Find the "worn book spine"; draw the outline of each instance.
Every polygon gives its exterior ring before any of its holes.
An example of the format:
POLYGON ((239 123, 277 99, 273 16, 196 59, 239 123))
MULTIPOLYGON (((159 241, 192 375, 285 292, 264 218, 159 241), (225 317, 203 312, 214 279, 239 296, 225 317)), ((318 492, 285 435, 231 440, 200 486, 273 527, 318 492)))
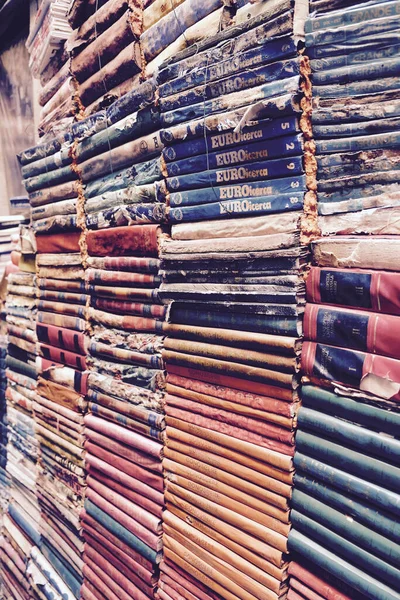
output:
POLYGON ((279 117, 287 111, 293 112, 293 103, 290 99, 285 106, 278 102, 274 102, 273 98, 297 92, 300 86, 300 77, 295 76, 279 81, 270 82, 257 87, 235 92, 199 103, 162 113, 162 122, 164 126, 169 126, 202 117, 206 114, 211 114, 238 107, 247 106, 252 103, 263 100, 270 99, 269 104, 270 117, 279 117))
POLYGON ((308 385, 302 386, 302 401, 305 406, 318 411, 324 414, 330 414, 340 418, 344 418, 350 422, 357 423, 369 429, 387 433, 389 435, 395 435, 395 432, 400 423, 400 417, 397 413, 363 403, 351 398, 336 394, 328 390, 314 386, 308 385))
MULTIPOLYGON (((169 203, 171 207, 179 206, 184 208, 193 205, 199 205, 221 201, 221 205, 227 200, 232 200, 233 205, 235 200, 250 199, 258 199, 282 195, 293 194, 293 205, 298 204, 295 208, 300 209, 299 195, 298 192, 303 192, 302 197, 306 189, 306 178, 304 175, 297 176, 278 179, 267 179, 260 181, 256 181, 249 183, 242 183, 217 186, 214 187, 212 180, 205 189, 199 189, 180 192, 173 192, 169 194, 169 203)), ((277 202, 275 203, 282 206, 283 202, 277 202)))
POLYGON ((398 544, 400 539, 399 525, 394 518, 378 510, 368 503, 355 500, 349 495, 335 489, 316 480, 310 478, 299 472, 295 478, 295 492, 302 491, 319 500, 335 508, 343 514, 349 514, 356 520, 389 539, 398 544))
MULTIPOLYGON (((200 64, 198 69, 194 70, 188 70, 188 72, 173 79, 164 84, 159 86, 159 91, 162 98, 172 95, 192 87, 221 79, 232 74, 244 71, 250 67, 256 67, 261 64, 285 59, 296 55, 296 48, 293 40, 289 36, 271 41, 260 48, 253 48, 247 51, 237 55, 231 54, 232 50, 230 46, 230 54, 220 62, 212 63, 212 61, 207 64, 203 56, 204 66, 200 64)), ((164 75, 161 71, 159 79, 164 75)))
POLYGON ((400 380, 400 361, 390 358, 342 348, 311 342, 306 342, 303 347, 302 356, 302 366, 306 374, 322 379, 326 379, 341 382, 370 393, 395 401, 400 400, 400 394, 396 387, 400 380), (383 386, 384 380, 388 380, 395 385, 383 386))
POLYGON ((342 27, 347 25, 363 23, 369 21, 395 16, 400 14, 400 9, 399 5, 396 1, 392 1, 370 6, 367 5, 359 8, 353 8, 353 10, 336 12, 332 15, 310 19, 306 21, 305 29, 306 33, 317 31, 342 27))
POLYGON ((289 537, 289 547, 292 551, 300 554, 306 558, 311 564, 315 564, 322 569, 324 569, 349 585, 351 589, 357 590, 351 597, 358 598, 354 595, 358 592, 362 594, 381 596, 382 600, 395 600, 397 592, 392 588, 375 579, 369 572, 351 564, 339 556, 336 551, 328 550, 325 545, 315 542, 314 539, 305 534, 293 529, 289 537))
POLYGON ((179 91, 175 94, 160 99, 160 106, 162 112, 172 111, 185 106, 194 105, 202 100, 205 101, 233 92, 237 93, 243 90, 271 82, 283 80, 294 76, 300 74, 300 58, 294 58, 286 61, 275 62, 271 64, 246 71, 212 82, 187 90, 179 91))
MULTIPOLYGON (((219 169, 212 169, 210 166, 208 171, 175 176, 167 178, 167 187, 169 191, 174 192, 181 190, 193 189, 235 182, 239 183, 245 181, 255 181, 266 178, 278 178, 288 176, 300 175, 304 173, 303 160, 300 156, 287 158, 282 157, 276 160, 268 161, 252 162, 246 165, 219 169)), ((176 204, 171 202, 172 207, 176 204)))
MULTIPOLYGON (((161 135, 165 144, 170 144, 162 152, 164 159, 167 163, 208 153, 211 161, 213 155, 218 151, 222 154, 226 149, 238 146, 246 148, 256 144, 264 144, 264 147, 273 146, 269 142, 270 138, 277 138, 281 136, 291 136, 285 140, 289 143, 301 140, 298 136, 292 134, 299 134, 299 120, 297 116, 289 116, 284 118, 261 121, 257 124, 247 127, 243 130, 237 131, 231 127, 223 131, 215 131, 208 129, 206 137, 199 132, 199 137, 186 141, 181 140, 180 128, 173 128, 162 131, 161 135)), ((282 143, 282 141, 275 140, 275 143, 282 143)), ((216 125, 221 122, 216 119, 216 125)))
POLYGON ((400 320, 397 316, 387 315, 341 309, 332 307, 326 307, 316 304, 307 304, 304 317, 304 334, 307 339, 325 344, 354 349, 395 358, 400 358, 400 352, 397 351, 396 342, 399 334, 400 320))
POLYGON ((304 194, 297 194, 293 193, 289 195, 281 194, 274 196, 263 196, 256 198, 251 198, 235 200, 224 200, 196 206, 185 206, 182 208, 171 208, 169 211, 169 220, 173 223, 177 223, 187 221, 195 221, 215 219, 228 218, 238 215, 242 216, 247 213, 262 215, 302 209, 304 198, 304 194))

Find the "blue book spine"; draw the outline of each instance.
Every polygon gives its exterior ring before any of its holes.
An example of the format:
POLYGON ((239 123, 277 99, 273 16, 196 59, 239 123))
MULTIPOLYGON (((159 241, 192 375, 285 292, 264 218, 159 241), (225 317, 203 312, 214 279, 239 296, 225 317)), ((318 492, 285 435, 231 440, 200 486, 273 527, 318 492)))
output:
POLYGON ((188 157, 210 153, 215 153, 217 150, 222 151, 242 144, 247 145, 255 143, 264 143, 266 146, 271 138, 279 138, 282 136, 289 136, 294 138, 294 134, 300 133, 300 128, 299 121, 297 116, 287 116, 287 117, 262 121, 257 124, 238 131, 216 131, 212 133, 207 133, 206 139, 200 130, 198 133, 199 137, 186 141, 175 143, 173 130, 163 130, 160 135, 165 143, 175 145, 165 147, 162 152, 165 162, 179 161, 188 157))
POLYGON ((357 51, 331 57, 312 59, 310 63, 312 72, 327 71, 345 67, 350 65, 354 65, 366 63, 374 63, 378 61, 400 56, 400 44, 386 46, 369 49, 368 47, 363 50, 361 49, 357 51))
POLYGON ((233 166, 229 168, 209 170, 168 178, 166 182, 169 191, 196 189, 210 186, 226 184, 234 182, 256 181, 261 179, 286 177, 290 175, 299 175, 304 173, 303 162, 302 157, 292 157, 290 158, 281 158, 277 160, 250 163, 242 166, 233 166))
POLYGON ((400 2, 395 0, 391 2, 385 2, 371 6, 354 7, 350 10, 336 11, 330 15, 314 18, 307 19, 305 26, 306 33, 341 27, 351 24, 357 24, 398 15, 400 16, 400 2))
POLYGON ((283 80, 300 74, 300 58, 296 58, 286 61, 278 62, 263 66, 247 71, 201 86, 180 92, 172 96, 165 97, 160 99, 160 105, 162 112, 172 111, 185 106, 196 104, 201 101, 208 100, 234 92, 237 92, 273 81, 283 80))
POLYGON ((166 219, 166 208, 165 204, 157 203, 151 204, 123 205, 96 213, 87 216, 86 221, 87 227, 92 229, 130 225, 134 223, 144 224, 155 223, 163 223, 166 219))
POLYGON ((317 154, 349 152, 382 148, 400 148, 400 132, 394 131, 396 132, 381 133, 368 136, 364 136, 326 140, 316 140, 316 150, 317 154))
MULTIPOLYGON (((51 544, 44 540, 38 545, 41 551, 61 578, 77 599, 80 598, 80 589, 82 585, 82 578, 70 564, 67 564, 65 560, 60 553, 58 553, 55 547, 49 545, 51 544)), ((52 586, 60 593, 62 593, 53 577, 51 572, 45 570, 45 573, 52 586)))
POLYGON ((160 161, 158 157, 145 162, 136 164, 130 167, 94 180, 86 184, 84 192, 86 199, 102 195, 109 192, 113 192, 130 187, 148 184, 154 182, 162 177, 160 161))
POLYGON ((212 12, 220 8, 222 4, 221 0, 204 0, 200 3, 196 0, 188 0, 177 6, 174 10, 144 32, 140 37, 141 47, 147 62, 149 62, 159 54, 165 48, 177 39, 180 35, 184 35, 185 30, 205 17, 212 12))
POLYGON ((56 185, 78 179, 76 174, 69 165, 62 168, 56 169, 24 180, 23 183, 28 193, 47 187, 56 185))
POLYGON ((373 120, 355 123, 342 123, 323 125, 313 125, 313 133, 316 139, 326 138, 347 137, 352 137, 380 133, 384 131, 393 132, 393 133, 400 130, 400 116, 387 119, 373 120))
POLYGON ((342 557, 366 572, 396 589, 400 588, 400 571, 375 555, 361 548, 359 544, 352 543, 345 538, 336 533, 336 527, 333 531, 325 526, 320 524, 313 518, 308 517, 294 508, 291 512, 291 521, 293 527, 307 535, 332 551, 336 552, 342 557))
MULTIPOLYGON (((166 163, 166 172, 170 177, 214 169, 231 165, 235 165, 262 160, 266 160, 270 158, 282 158, 286 156, 302 156, 304 147, 302 135, 285 136, 285 137, 266 140, 261 142, 252 143, 241 146, 235 146, 231 149, 207 153, 193 156, 171 163, 166 163)), ((168 148, 168 150, 174 150, 174 148, 168 148)))
MULTIPOLYGON (((195 206, 229 200, 233 201, 247 199, 259 199, 272 196, 276 194, 288 194, 293 193, 295 196, 293 203, 299 209, 298 199, 296 193, 306 191, 306 177, 302 175, 300 176, 265 181, 256 181, 249 183, 241 183, 215 187, 210 184, 208 188, 171 193, 169 199, 170 207, 183 206, 195 206)), ((253 211, 249 207, 248 212, 253 211)))
POLYGON ((340 83, 328 85, 314 85, 313 88, 314 96, 322 98, 340 98, 361 96, 387 92, 398 89, 398 77, 389 77, 385 79, 380 79, 378 74, 377 78, 373 80, 356 81, 353 83, 340 83))
MULTIPOLYGON (((348 520, 347 515, 328 505, 325 501, 321 502, 319 499, 312 497, 310 493, 295 489, 294 488, 292 498, 292 505, 293 509, 313 520, 325 527, 334 530, 336 534, 344 537, 348 542, 352 542, 356 544, 365 551, 377 557, 379 565, 383 561, 389 562, 389 569, 391 572, 391 566, 400 564, 400 547, 395 543, 376 532, 372 529, 354 520, 348 520)), ((399 570, 397 575, 400 576, 399 570)))
POLYGON ((253 331, 257 332, 261 331, 271 334, 294 336, 298 336, 298 317, 279 317, 263 315, 253 315, 245 313, 214 312, 210 310, 200 312, 195 309, 181 307, 174 309, 175 304, 172 304, 171 322, 185 324, 202 326, 227 328, 237 330, 253 331))
POLYGON ((11 501, 8 506, 8 512, 12 518, 17 524, 33 542, 34 544, 39 545, 41 539, 40 535, 37 530, 28 523, 24 517, 17 509, 11 501))
MULTIPOLYGON (((290 551, 299 555, 306 559, 307 564, 315 565, 333 575, 346 584, 352 586, 354 590, 349 595, 354 600, 365 600, 368 598, 374 598, 374 600, 398 600, 398 593, 394 590, 383 583, 382 580, 376 580, 368 573, 359 569, 351 563, 344 560, 336 550, 332 551, 328 550, 325 544, 321 545, 316 542, 296 529, 292 528, 289 535, 288 544, 290 551), (360 597, 359 592, 366 595, 360 597)), ((322 576, 319 571, 318 575, 322 576)))
POLYGON ((361 36, 359 40, 356 38, 348 42, 345 41, 327 45, 328 46, 318 46, 308 47, 307 54, 313 59, 320 59, 344 55, 347 53, 377 52, 381 49, 391 46, 395 47, 399 45, 400 41, 400 33, 395 30, 386 32, 371 34, 365 36, 361 36))
MULTIPOLYGON (((395 16, 374 20, 368 20, 339 27, 321 30, 306 34, 306 47, 329 45, 341 42, 350 43, 354 41, 362 42, 363 38, 392 31, 398 29, 399 17, 398 12, 395 16)), ((343 11, 343 14, 348 14, 348 11, 343 11)))
POLYGON ((160 113, 153 107, 147 107, 132 115, 128 115, 123 121, 109 127, 106 130, 98 132, 82 141, 78 143, 76 150, 76 154, 78 162, 82 162, 92 157, 107 151, 108 149, 116 147, 152 131, 156 130, 160 124, 160 113))
POLYGON ((169 220, 173 223, 214 219, 228 218, 240 216, 268 214, 297 210, 303 209, 304 194, 284 194, 257 198, 251 198, 236 200, 229 200, 195 206, 188 206, 181 208, 171 208, 169 212, 169 220))
POLYGON ((265 63, 296 56, 297 52, 296 44, 292 38, 288 37, 282 37, 266 43, 260 47, 253 48, 243 53, 232 56, 223 60, 217 60, 202 68, 193 69, 182 76, 177 77, 159 87, 159 93, 162 98, 172 95, 189 88, 208 83, 265 63))
POLYGON ((135 535, 95 505, 92 501, 85 499, 85 508, 88 514, 101 524, 104 527, 142 555, 153 564, 156 564, 157 560, 157 553, 135 535))
POLYGON ((74 139, 79 141, 86 138, 91 136, 107 128, 107 118, 105 109, 97 112, 82 120, 72 124, 71 129, 74 139))
MULTIPOLYGON (((202 117, 229 109, 230 105, 233 101, 229 95, 223 96, 210 100, 203 101, 199 103, 169 111, 161 113, 161 122, 165 127, 187 121, 202 117)), ((253 101, 261 100, 267 98, 271 99, 275 96, 281 96, 287 93, 294 93, 298 91, 300 87, 300 76, 295 76, 265 84, 253 89, 253 101)), ((293 103, 288 101, 285 106, 278 102, 275 105, 271 100, 268 105, 268 116, 272 118, 288 114, 284 111, 290 111, 289 114, 293 114, 293 103)), ((248 101, 243 93, 243 101, 237 98, 235 100, 235 107, 248 105, 248 101)))
POLYGON ((384 59, 366 64, 345 66, 336 69, 326 70, 314 72, 312 77, 314 86, 330 85, 336 83, 342 84, 357 81, 372 80, 376 78, 393 77, 398 75, 400 71, 400 57, 398 56, 392 58, 384 59))
POLYGON ((117 100, 106 109, 106 113, 108 124, 110 125, 121 120, 129 115, 133 114, 141 108, 150 104, 155 101, 155 83, 153 79, 150 79, 142 83, 134 89, 127 93, 117 100))

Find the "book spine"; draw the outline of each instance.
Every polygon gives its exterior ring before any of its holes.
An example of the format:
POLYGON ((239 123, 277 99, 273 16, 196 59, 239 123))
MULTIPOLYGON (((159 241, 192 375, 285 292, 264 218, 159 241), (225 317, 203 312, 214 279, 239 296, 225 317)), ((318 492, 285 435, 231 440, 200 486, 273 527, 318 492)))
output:
POLYGON ((160 118, 159 113, 155 111, 152 107, 147 107, 125 118, 116 125, 112 125, 103 131, 98 132, 80 142, 76 149, 76 154, 80 162, 106 151, 108 148, 118 146, 151 132, 157 128, 160 118))
POLYGON ((298 420, 299 427, 303 430, 310 431, 323 439, 331 439, 340 444, 349 445, 362 451, 374 456, 380 457, 384 460, 390 460, 392 464, 400 465, 400 442, 387 437, 381 436, 380 432, 375 432, 355 424, 342 421, 335 416, 322 414, 318 411, 303 406, 299 411, 298 420))
POLYGON ((367 63, 372 63, 398 56, 400 51, 400 46, 397 44, 384 47, 379 47, 370 49, 369 46, 363 51, 361 50, 353 52, 351 47, 349 53, 345 53, 337 56, 315 59, 311 60, 310 64, 313 73, 346 67, 346 66, 367 63))
MULTIPOLYGON (((201 141, 204 146, 204 154, 199 155, 189 156, 185 159, 167 163, 165 167, 168 176, 173 176, 186 174, 204 170, 215 169, 222 166, 237 165, 261 159, 274 158, 289 156, 301 156, 304 148, 303 138, 299 135, 293 135, 247 144, 218 152, 207 153, 207 149, 204 140, 201 141)), ((175 154, 180 155, 180 147, 175 146, 166 149, 170 155, 175 154)), ((220 140, 228 139, 229 134, 220 134, 220 140)), ((211 145, 207 147, 211 150, 211 145)))
POLYGON ((202 101, 210 100, 233 92, 239 92, 243 90, 275 81, 286 79, 300 74, 300 58, 293 58, 293 59, 281 62, 276 62, 247 71, 241 72, 226 78, 187 90, 179 92, 172 96, 165 97, 160 99, 160 106, 162 112, 172 111, 187 106, 196 104, 202 101))
POLYGON ((365 22, 400 15, 400 4, 396 1, 358 8, 349 11, 341 11, 332 15, 307 20, 305 26, 306 33, 328 29, 338 28, 351 24, 361 24, 365 22))
POLYGON ((321 98, 340 98, 365 95, 383 93, 398 89, 397 88, 398 82, 398 76, 389 77, 381 80, 377 74, 377 78, 373 80, 365 80, 346 83, 333 83, 329 85, 314 85, 313 88, 314 96, 321 98))
POLYGON ((270 196, 240 200, 230 200, 196 206, 192 206, 180 208, 171 208, 169 212, 169 218, 170 222, 175 223, 190 221, 197 221, 222 218, 229 218, 236 215, 250 214, 257 215, 284 212, 292 210, 299 210, 303 207, 304 194, 298 194, 270 196))
POLYGON ((314 304, 308 304, 305 311, 304 322, 304 334, 307 339, 325 344, 349 348, 396 358, 400 358, 400 351, 397 347, 397 341, 400 334, 400 320, 397 316, 375 314, 322 306, 314 304))
POLYGON ((80 354, 84 355, 86 353, 84 340, 85 342, 84 334, 66 329, 49 325, 37 324, 36 328, 38 339, 41 342, 80 354))
POLYGON ((334 507, 343 514, 350 515, 355 519, 396 543, 400 543, 400 525, 395 519, 370 505, 358 501, 340 491, 336 490, 332 486, 325 485, 304 475, 300 472, 295 474, 295 491, 302 491, 319 500, 334 507))
POLYGON ((353 543, 312 519, 296 510, 291 510, 291 518, 293 527, 313 539, 336 552, 345 559, 357 564, 363 570, 371 574, 378 579, 397 589, 399 588, 400 578, 400 571, 383 560, 361 548, 358 544, 353 543))
POLYGON ((367 482, 371 482, 386 489, 397 491, 400 480, 400 469, 387 463, 343 446, 300 430, 298 430, 296 437, 296 445, 297 451, 319 459, 324 462, 363 479, 367 482))
POLYGON ((398 74, 400 66, 400 57, 396 56, 394 58, 390 58, 363 65, 362 64, 345 66, 335 69, 319 71, 313 73, 313 83, 317 86, 330 85, 336 83, 344 84, 344 83, 374 79, 378 77, 392 77, 398 74))
POLYGON ((293 491, 292 502, 293 508, 304 516, 315 521, 323 526, 334 530, 336 534, 353 543, 363 550, 377 557, 379 561, 385 561, 392 566, 399 564, 400 550, 398 545, 385 537, 364 525, 357 522, 348 520, 347 516, 339 511, 327 505, 324 501, 314 498, 308 493, 295 488, 293 491))
POLYGON ((386 133, 376 134, 369 136, 365 136, 346 138, 342 138, 330 140, 316 140, 316 150, 317 154, 334 153, 358 151, 373 149, 378 149, 383 147, 396 148, 400 148, 400 132, 388 132, 386 133))
MULTIPOLYGON (((349 137, 364 136, 370 134, 377 134, 383 131, 394 132, 400 129, 400 117, 389 117, 391 118, 373 121, 369 121, 358 123, 338 123, 335 125, 330 124, 326 125, 317 125, 313 127, 313 132, 319 139, 323 138, 342 137, 349 137)), ((374 170, 379 170, 376 166, 374 170)), ((391 167, 387 166, 388 170, 391 167)))
MULTIPOLYGON (((177 161, 183 166, 184 160, 192 156, 202 155, 208 153, 211 161, 217 150, 224 151, 229 148, 241 145, 245 148, 249 148, 258 144, 262 144, 271 151, 273 146, 270 142, 270 138, 279 138, 284 135, 284 140, 274 140, 274 142, 282 144, 286 143, 300 142, 301 137, 293 134, 298 134, 300 131, 298 116, 289 116, 279 119, 273 119, 269 121, 262 121, 257 125, 247 127, 242 131, 237 131, 230 129, 226 131, 216 131, 213 133, 208 133, 205 140, 204 136, 186 141, 179 141, 180 137, 174 138, 174 129, 169 130, 165 130, 162 136, 165 142, 175 144, 172 146, 167 146, 163 151, 163 157, 166 163, 177 161)), ((290 147, 285 149, 289 151, 290 147)))
POLYGON ((93 197, 100 196, 127 188, 134 188, 137 186, 149 184, 161 178, 161 169, 159 156, 148 161, 136 164, 126 169, 120 170, 86 183, 85 188, 85 194, 86 202, 93 197))
POLYGON ((331 28, 306 34, 306 47, 333 45, 337 43, 346 43, 361 42, 364 37, 377 35, 395 30, 398 26, 398 13, 393 16, 389 16, 385 18, 374 20, 368 20, 358 23, 349 24, 344 27, 331 28))
MULTIPOLYGON (((233 166, 229 168, 209 170, 195 172, 185 175, 181 175, 167 178, 167 187, 169 191, 186 190, 207 187, 235 182, 240 183, 246 181, 255 181, 266 178, 276 178, 303 174, 304 172, 302 157, 295 157, 285 158, 283 157, 276 160, 250 163, 242 166, 233 166)), ((238 164, 234 161, 234 165, 238 164)))
MULTIPOLYGON (((280 96, 297 92, 300 85, 300 76, 295 76, 265 84, 249 90, 237 92, 196 104, 170 111, 162 113, 161 118, 163 125, 167 127, 171 125, 180 123, 198 118, 204 117, 204 113, 208 115, 242 106, 247 106, 252 103, 270 98, 272 96, 280 96)), ((284 114, 293 114, 293 104, 292 100, 288 100, 286 105, 279 103, 277 99, 271 99, 268 103, 268 107, 265 112, 268 110, 270 118, 281 116, 284 114)))
POLYGON ((264 333, 280 335, 297 335, 298 320, 297 317, 285 317, 283 318, 259 315, 249 315, 245 313, 206 312, 199 312, 183 306, 175 309, 173 304, 171 317, 174 322, 188 325, 192 325, 239 330, 252 331, 263 331, 264 333))
MULTIPOLYGON (((177 206, 182 207, 212 203, 221 201, 222 206, 226 200, 231 201, 247 199, 263 199, 275 195, 293 194, 294 198, 300 192, 306 192, 306 176, 298 176, 266 181, 257 181, 249 183, 242 183, 214 187, 211 182, 206 189, 199 189, 180 192, 170 193, 169 198, 169 203, 171 207, 177 206)), ((293 205, 297 204, 297 209, 301 208, 297 199, 293 203, 293 205)))
POLYGON ((203 57, 201 68, 193 69, 160 86, 159 91, 161 98, 169 96, 190 88, 223 78, 261 64, 295 56, 297 51, 295 44, 292 38, 286 37, 286 38, 274 40, 264 45, 260 48, 253 48, 241 54, 234 54, 230 48, 230 54, 221 61, 222 59, 211 61, 207 67, 203 57))
POLYGON ((143 33, 140 39, 144 56, 148 63, 157 56, 165 48, 171 44, 188 28, 219 8, 221 4, 220 0, 205 0, 201 5, 194 0, 190 0, 180 5, 175 9, 143 33))
MULTIPOLYGON (((352 589, 366 594, 366 597, 373 597, 382 600, 396 600, 397 592, 380 581, 378 581, 366 572, 361 570, 353 564, 347 562, 335 551, 327 550, 327 544, 320 545, 299 531, 293 528, 289 535, 289 549, 294 552, 303 557, 312 564, 318 565, 321 569, 324 569, 342 581, 350 585, 352 589)), ((354 590, 351 597, 355 600, 358 598, 357 594, 354 590)))
POLYGON ((303 406, 319 411, 324 414, 330 414, 361 425, 369 429, 387 433, 389 435, 395 435, 400 425, 400 415, 396 413, 360 402, 351 398, 342 396, 321 388, 310 385, 304 385, 302 388, 302 400, 303 406))
POLYGON ((152 204, 128 205, 118 206, 96 213, 87 216, 86 220, 86 224, 89 229, 101 229, 105 227, 110 227, 127 226, 133 223, 140 224, 139 225, 161 223, 166 220, 166 208, 164 204, 158 203, 152 204))

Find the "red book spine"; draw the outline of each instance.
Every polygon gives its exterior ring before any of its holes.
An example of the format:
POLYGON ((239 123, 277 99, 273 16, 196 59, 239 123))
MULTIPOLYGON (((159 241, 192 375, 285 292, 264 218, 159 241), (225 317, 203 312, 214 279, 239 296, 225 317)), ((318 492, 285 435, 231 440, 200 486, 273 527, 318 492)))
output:
POLYGON ((117 227, 110 229, 89 231, 86 238, 89 256, 117 256, 136 255, 154 257, 158 257, 158 238, 160 230, 159 226, 155 225, 149 225, 139 226, 131 226, 117 227))
POLYGON ((398 341, 400 337, 400 320, 398 316, 354 310, 314 304, 307 304, 304 317, 304 334, 306 339, 344 348, 349 348, 399 359, 400 355, 400 345, 398 341))
POLYGON ((328 304, 337 306, 352 307, 362 310, 400 315, 400 273, 383 271, 376 271, 356 269, 348 269, 312 267, 307 280, 307 298, 309 302, 328 304))

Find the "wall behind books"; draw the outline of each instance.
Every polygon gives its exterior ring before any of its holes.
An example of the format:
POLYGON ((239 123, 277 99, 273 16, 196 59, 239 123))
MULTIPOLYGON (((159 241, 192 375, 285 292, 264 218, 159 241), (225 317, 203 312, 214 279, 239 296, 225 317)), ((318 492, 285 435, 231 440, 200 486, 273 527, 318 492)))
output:
MULTIPOLYGON (((0 49, 0 215, 9 215, 9 199, 14 196, 22 196, 26 194, 21 182, 20 169, 16 154, 25 148, 34 145, 37 140, 37 121, 38 105, 36 100, 35 87, 28 65, 29 56, 25 43, 28 33, 29 13, 26 21, 23 14, 19 14, 10 26, 13 30, 13 36, 6 45, 2 45, 0 49)), ((21 10, 29 11, 29 7, 25 4, 21 10)))

